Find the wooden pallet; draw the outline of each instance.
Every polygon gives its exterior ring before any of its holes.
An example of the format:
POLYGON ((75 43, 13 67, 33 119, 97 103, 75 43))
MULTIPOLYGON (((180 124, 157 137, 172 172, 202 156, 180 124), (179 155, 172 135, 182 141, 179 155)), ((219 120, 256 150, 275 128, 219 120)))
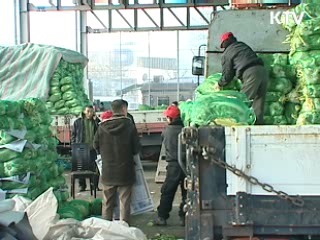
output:
POLYGON ((165 159, 165 148, 163 144, 162 143, 159 159, 157 169, 155 177, 155 182, 158 183, 163 183, 165 179, 166 175, 166 169, 167 163, 165 159))

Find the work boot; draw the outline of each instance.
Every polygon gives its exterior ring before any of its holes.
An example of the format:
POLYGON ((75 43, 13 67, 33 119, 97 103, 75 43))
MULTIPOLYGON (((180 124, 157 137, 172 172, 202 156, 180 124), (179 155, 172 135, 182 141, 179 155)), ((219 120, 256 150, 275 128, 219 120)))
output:
POLYGON ((166 226, 167 224, 166 219, 162 218, 163 217, 159 217, 153 221, 153 224, 157 226, 166 226))
POLYGON ((185 226, 185 217, 180 217, 179 221, 180 225, 181 226, 185 226))

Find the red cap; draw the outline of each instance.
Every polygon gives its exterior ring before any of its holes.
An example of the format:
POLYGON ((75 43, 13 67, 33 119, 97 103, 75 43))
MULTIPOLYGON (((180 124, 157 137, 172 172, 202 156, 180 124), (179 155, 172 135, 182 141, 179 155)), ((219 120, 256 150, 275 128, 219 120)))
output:
POLYGON ((113 112, 109 110, 109 111, 104 112, 101 116, 102 121, 103 120, 106 120, 112 117, 113 116, 113 112))
POLYGON ((232 32, 227 32, 223 34, 222 33, 221 39, 221 43, 220 47, 222 48, 222 43, 230 38, 234 36, 232 32))
POLYGON ((171 105, 171 106, 168 107, 166 111, 164 111, 164 115, 167 117, 169 117, 173 119, 175 119, 179 117, 180 117, 180 111, 178 107, 176 106, 171 105))

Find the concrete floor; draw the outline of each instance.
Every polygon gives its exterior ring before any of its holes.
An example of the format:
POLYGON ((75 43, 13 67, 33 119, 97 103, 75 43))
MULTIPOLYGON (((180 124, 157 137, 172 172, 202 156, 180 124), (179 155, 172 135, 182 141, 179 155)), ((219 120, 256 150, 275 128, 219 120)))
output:
MULTIPOLYGON (((184 239, 185 235, 184 231, 184 227, 179 226, 179 220, 178 213, 181 196, 180 190, 178 190, 173 204, 173 209, 167 222, 167 226, 163 227, 154 226, 150 226, 150 222, 157 217, 156 208, 158 206, 160 198, 160 191, 162 184, 155 183, 155 175, 157 167, 157 162, 147 161, 143 161, 143 165, 145 177, 151 194, 152 195, 155 207, 155 211, 132 216, 132 220, 131 225, 140 229, 146 234, 148 238, 161 235, 167 235, 174 236, 178 239, 184 239)), ((80 192, 77 190, 78 185, 77 183, 76 190, 76 199, 82 199, 89 200, 93 198, 90 194, 90 191, 80 192)), ((102 198, 102 192, 98 190, 97 194, 97 198, 102 198)), ((70 177, 68 173, 66 173, 66 177, 69 184, 70 184, 70 177)))

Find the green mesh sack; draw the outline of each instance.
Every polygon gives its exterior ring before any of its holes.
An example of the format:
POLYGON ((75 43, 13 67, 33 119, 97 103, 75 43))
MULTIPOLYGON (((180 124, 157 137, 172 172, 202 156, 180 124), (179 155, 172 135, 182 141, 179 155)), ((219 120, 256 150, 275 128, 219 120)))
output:
POLYGON ((62 97, 61 93, 54 93, 56 94, 52 94, 48 99, 48 101, 52 102, 53 104, 62 99, 62 97))
POLYGON ((0 177, 3 176, 4 176, 4 165, 1 161, 0 163, 0 177))
POLYGON ((14 141, 18 139, 9 134, 4 131, 0 130, 0 144, 3 145, 14 141))
POLYGON ((299 116, 296 123, 298 125, 303 125, 316 124, 320 124, 320 112, 314 112, 302 113, 300 112, 299 116))
MULTIPOLYGON (((69 110, 71 114, 78 115, 83 112, 83 108, 85 107, 80 106, 78 107, 73 107, 69 109, 69 110)), ((89 105, 91 104, 86 104, 89 105)))
POLYGON ((21 154, 23 158, 29 160, 29 159, 33 159, 37 157, 37 150, 28 148, 25 148, 22 153, 23 154, 21 154))
MULTIPOLYGON (((307 85, 320 84, 320 72, 319 68, 303 68, 305 69, 297 70, 299 78, 307 85)), ((311 64, 310 66, 312 66, 311 64)))
POLYGON ((279 102, 283 102, 284 100, 283 94, 279 92, 268 92, 266 93, 266 97, 265 101, 268 102, 274 102, 278 101, 279 102))
POLYGON ((62 96, 63 100, 68 101, 68 100, 77 99, 78 97, 77 93, 76 92, 68 91, 62 94, 64 95, 62 96))
MULTIPOLYGON (((222 73, 217 73, 212 75, 211 75, 204 80, 204 82, 199 85, 196 89, 197 94, 204 95, 209 95, 215 92, 217 92, 212 88, 216 85, 215 84, 219 82, 222 76, 222 73)), ((240 90, 242 86, 241 81, 239 80, 232 80, 228 85, 223 88, 223 90, 240 90)))
POLYGON ((79 101, 76 99, 70 99, 72 100, 67 100, 65 103, 66 107, 73 108, 73 107, 77 107, 79 105, 79 101))
POLYGON ((5 101, 1 101, 0 99, 0 116, 6 115, 7 107, 7 102, 5 101))
POLYGON ((34 171, 36 166, 34 162, 33 161, 29 161, 22 158, 15 158, 15 159, 5 162, 4 163, 4 172, 5 176, 11 176, 23 174, 30 171, 34 171))
POLYGON ((24 139, 28 140, 29 142, 34 143, 37 137, 37 133, 35 129, 29 129, 26 133, 24 139))
POLYGON ((19 130, 21 130, 25 128, 24 120, 21 118, 17 118, 13 120, 12 125, 12 129, 19 130))
POLYGON ((286 120, 285 116, 281 115, 282 116, 264 116, 264 124, 267 125, 285 125, 287 124, 287 120, 286 120))
POLYGON ((59 109, 56 111, 57 116, 58 115, 65 115, 69 113, 70 111, 68 108, 64 107, 59 109))
POLYGON ((179 103, 179 107, 181 114, 181 118, 183 121, 183 123, 185 127, 190 126, 191 120, 191 115, 193 104, 193 102, 191 101, 187 101, 189 102, 185 102, 179 103))
POLYGON ((22 107, 24 112, 26 116, 31 116, 35 114, 41 113, 45 113, 47 109, 46 110, 46 106, 45 102, 37 98, 30 98, 23 100, 22 107))
POLYGON ((268 91, 273 92, 279 92, 285 94, 289 93, 292 89, 292 84, 290 80, 286 78, 277 78, 273 79, 270 79, 268 83, 268 91))
POLYGON ((0 162, 4 162, 9 161, 13 159, 21 157, 19 153, 9 149, 3 148, 4 149, 0 149, 0 162))
POLYGON ((214 96, 222 96, 228 98, 236 98, 244 102, 249 104, 250 105, 251 105, 251 101, 249 101, 247 95, 244 93, 238 91, 230 90, 220 90, 222 91, 214 92, 214 96))
POLYGON ((292 102, 286 102, 285 105, 284 115, 286 119, 288 124, 292 125, 296 124, 297 118, 298 120, 299 113, 301 109, 301 105, 300 103, 292 102))
POLYGON ((265 107, 265 109, 264 114, 268 116, 276 116, 283 115, 284 111, 284 107, 282 103, 278 102, 266 102, 265 107))
POLYGON ((55 188, 53 189, 58 189, 65 185, 66 181, 64 177, 63 176, 59 176, 59 177, 52 179, 48 182, 49 186, 55 188))
POLYGON ((238 124, 247 125, 254 124, 256 117, 254 112, 252 108, 249 108, 247 104, 240 100, 236 98, 230 98, 223 96, 216 96, 212 95, 212 96, 201 97, 194 102, 191 115, 192 124, 200 126, 203 126, 215 124, 218 119, 220 123, 224 119, 231 123, 238 124))
POLYGON ((54 189, 54 194, 57 199, 57 200, 59 203, 60 206, 60 202, 64 202, 68 200, 69 196, 69 195, 68 191, 64 191, 59 189, 55 190, 54 189))
POLYGON ((10 190, 23 188, 27 188, 29 186, 27 185, 15 182, 9 181, 3 181, 1 187, 1 189, 6 190, 10 190))
POLYGON ((43 193, 42 189, 38 187, 34 187, 36 188, 29 188, 28 190, 28 194, 27 192, 26 197, 32 200, 36 199, 39 196, 43 193))
POLYGON ((55 93, 60 93, 61 89, 60 91, 60 86, 51 86, 50 91, 50 95, 57 94, 55 93))
POLYGON ((290 55, 290 64, 294 65, 299 69, 304 69, 313 66, 320 66, 320 50, 311 50, 313 51, 303 52, 294 52, 294 53, 290 55))
POLYGON ((0 116, 0 129, 3 130, 8 130, 12 129, 12 126, 10 126, 10 123, 12 123, 12 121, 9 121, 9 118, 2 116, 0 116))
POLYGON ((102 214, 102 209, 103 199, 101 198, 97 198, 93 200, 91 204, 92 208, 91 206, 91 215, 97 216, 101 216, 102 214))
POLYGON ((304 112, 320 112, 320 99, 318 98, 305 98, 305 101, 303 102, 301 111, 304 112))
POLYGON ((316 84, 314 85, 307 85, 303 87, 302 92, 304 96, 305 97, 316 98, 320 98, 320 84, 316 84))
POLYGON ((50 82, 50 86, 53 87, 59 87, 60 83, 60 78, 61 78, 60 74, 56 71, 53 75, 50 82))
POLYGON ((62 86, 61 85, 61 90, 63 93, 69 91, 73 91, 74 90, 74 86, 71 84, 66 84, 62 86))
POLYGON ((65 101, 64 100, 60 100, 58 101, 54 104, 54 108, 57 110, 61 108, 64 108, 65 106, 65 101))
POLYGON ((287 66, 289 63, 288 58, 288 54, 279 53, 275 53, 274 55, 273 53, 273 63, 274 65, 287 66))
POLYGON ((69 84, 70 85, 74 82, 73 77, 68 76, 66 77, 65 77, 60 80, 60 84, 62 85, 66 85, 69 84))
POLYGON ((19 102, 15 101, 6 101, 7 104, 6 115, 9 117, 17 118, 21 113, 21 106, 19 102))
POLYGON ((84 217, 81 213, 77 207, 67 204, 62 207, 62 208, 58 210, 58 214, 59 214, 61 219, 71 218, 76 220, 81 221, 85 218, 84 217))
POLYGON ((81 212, 81 214, 84 218, 90 215, 91 205, 91 203, 87 201, 83 200, 75 199, 69 202, 69 206, 73 206, 78 209, 79 212, 81 212))

